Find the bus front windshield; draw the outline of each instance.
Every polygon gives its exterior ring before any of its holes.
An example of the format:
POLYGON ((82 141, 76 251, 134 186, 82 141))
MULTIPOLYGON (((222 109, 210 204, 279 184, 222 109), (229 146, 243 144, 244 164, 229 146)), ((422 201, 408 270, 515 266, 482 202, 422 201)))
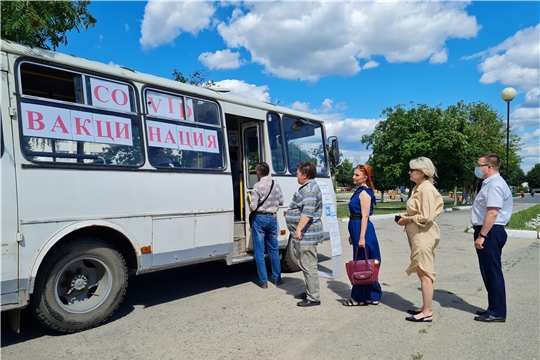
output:
POLYGON ((296 173, 298 164, 302 162, 309 161, 315 164, 317 171, 317 175, 325 176, 328 172, 326 153, 324 147, 324 141, 322 128, 322 124, 308 120, 283 116, 282 121, 285 140, 285 147, 287 154, 288 168, 291 173, 296 173))

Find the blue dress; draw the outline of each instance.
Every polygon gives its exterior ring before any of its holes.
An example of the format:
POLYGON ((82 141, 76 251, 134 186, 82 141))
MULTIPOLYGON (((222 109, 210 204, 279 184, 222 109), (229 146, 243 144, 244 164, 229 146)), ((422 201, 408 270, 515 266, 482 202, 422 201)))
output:
MULTIPOLYGON (((356 285, 352 287, 351 298, 356 302, 364 303, 367 301, 378 302, 382 295, 382 290, 379 281, 372 285, 356 285)), ((365 235, 365 245, 368 258, 372 259, 376 259, 381 262, 380 250, 378 240, 372 222, 368 219, 367 227, 365 235)), ((351 214, 361 214, 360 195, 361 191, 366 191, 371 196, 370 213, 371 216, 373 212, 373 207, 377 201, 371 188, 362 186, 355 191, 350 200, 348 206, 351 214)), ((356 220, 350 219, 348 226, 348 230, 353 243, 353 259, 359 242, 360 232, 361 220, 356 220)), ((363 259, 366 257, 361 248, 358 252, 358 259, 363 259)))

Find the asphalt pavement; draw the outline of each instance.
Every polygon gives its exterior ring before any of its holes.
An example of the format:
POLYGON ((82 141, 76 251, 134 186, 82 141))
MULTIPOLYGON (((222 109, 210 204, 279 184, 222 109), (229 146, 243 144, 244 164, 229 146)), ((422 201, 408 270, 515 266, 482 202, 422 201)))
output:
MULTIPOLYGON (((41 327, 27 313, 23 314, 21 334, 12 333, 3 315, 1 333, 1 355, 3 360, 36 359, 250 359, 412 359, 540 359, 540 264, 540 240, 533 238, 510 237, 504 249, 502 258, 507 292, 508 314, 506 323, 484 323, 473 321, 475 311, 485 309, 487 305, 487 296, 479 271, 472 236, 468 232, 470 209, 444 212, 437 220, 442 232, 435 265, 437 276, 433 306, 434 318, 433 323, 412 323, 405 320, 406 310, 422 304, 417 275, 406 276, 410 253, 405 234, 389 217, 372 217, 379 240, 382 257, 380 280, 384 292, 379 306, 345 307, 340 304, 350 296, 350 285, 346 276, 320 279, 322 304, 316 307, 298 308, 293 295, 303 291, 303 275, 299 273, 282 274, 286 283, 278 287, 271 285, 265 290, 258 288, 254 262, 229 266, 219 263, 200 264, 131 278, 125 299, 111 319, 100 327, 76 334, 62 335, 41 327)), ((347 223, 340 222, 343 264, 341 270, 345 275, 345 262, 352 259, 352 250, 348 242, 347 223)), ((332 271, 330 243, 319 245, 319 271, 332 271)), ((515 210, 535 204, 516 199, 515 210)))

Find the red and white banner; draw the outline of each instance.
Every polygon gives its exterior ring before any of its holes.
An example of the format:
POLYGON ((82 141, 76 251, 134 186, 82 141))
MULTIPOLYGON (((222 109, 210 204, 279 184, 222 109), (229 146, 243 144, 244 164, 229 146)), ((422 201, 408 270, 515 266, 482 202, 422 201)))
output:
POLYGON ((25 103, 21 103, 23 132, 23 136, 58 139, 133 146, 131 119, 115 116, 58 108, 47 106, 25 103))
POLYGON ((198 151, 214 153, 219 153, 218 135, 216 130, 210 130, 171 124, 153 121, 147 121, 148 146, 161 147, 182 150, 198 151))
POLYGON ((183 120, 194 121, 193 106, 193 100, 188 98, 186 102, 187 117, 185 116, 183 98, 178 96, 168 95, 151 91, 147 91, 146 96, 148 113, 151 117, 153 115, 175 120, 183 120))
POLYGON ((97 107, 128 112, 132 112, 132 108, 129 95, 129 87, 126 85, 107 81, 94 78, 90 78, 91 91, 92 105, 97 107))

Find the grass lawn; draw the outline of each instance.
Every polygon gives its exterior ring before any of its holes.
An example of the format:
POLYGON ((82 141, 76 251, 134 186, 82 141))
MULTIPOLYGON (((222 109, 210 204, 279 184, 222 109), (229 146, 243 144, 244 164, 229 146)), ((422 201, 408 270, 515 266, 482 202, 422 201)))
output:
MULTIPOLYGON (((406 202, 377 202, 377 204, 374 208, 374 212, 373 215, 393 214, 398 213, 406 213, 406 202)), ((345 218, 349 216, 349 210, 347 204, 337 204, 337 215, 338 219, 345 218)), ((453 206, 453 200, 444 200, 444 206, 447 207, 453 206)))
POLYGON ((537 217, 540 213, 540 204, 539 204, 513 214, 509 223, 507 227, 508 229, 521 230, 528 230, 532 231, 537 229, 527 228, 524 223, 532 219, 537 217))

